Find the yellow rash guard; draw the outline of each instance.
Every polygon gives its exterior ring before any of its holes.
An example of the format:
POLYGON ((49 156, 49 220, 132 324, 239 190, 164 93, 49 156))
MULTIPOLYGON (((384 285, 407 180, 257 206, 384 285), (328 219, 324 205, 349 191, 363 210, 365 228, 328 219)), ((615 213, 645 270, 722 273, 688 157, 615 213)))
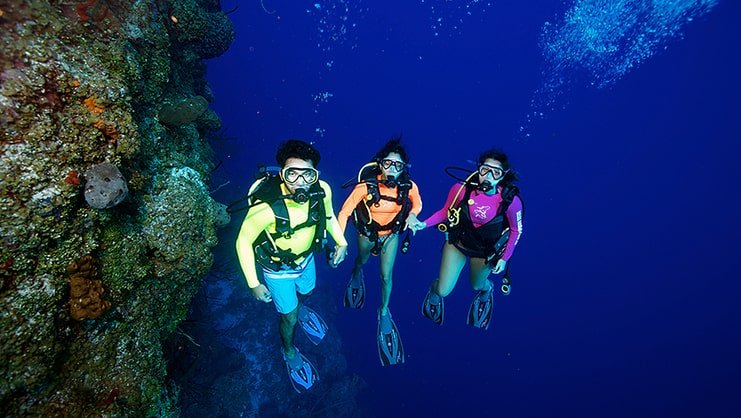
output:
MULTIPOLYGON (((236 243, 238 258, 249 287, 254 288, 260 284, 258 279, 253 244, 260 234, 265 230, 269 233, 276 233, 275 217, 269 204, 261 203, 249 209, 241 227, 236 243)), ((278 247, 299 254, 307 250, 312 246, 316 225, 296 230, 290 238, 276 238, 275 243, 278 247)), ((326 229, 337 245, 346 247, 347 243, 333 210, 331 188, 326 182, 319 180, 319 184, 325 193, 324 204, 326 214, 329 218, 326 223, 326 229)), ((309 214, 309 203, 300 204, 291 199, 286 199, 285 203, 288 211, 291 227, 295 227, 307 221, 309 214)), ((281 182, 281 190, 284 195, 291 194, 281 182)), ((301 258, 295 262, 299 263, 305 258, 301 258)))

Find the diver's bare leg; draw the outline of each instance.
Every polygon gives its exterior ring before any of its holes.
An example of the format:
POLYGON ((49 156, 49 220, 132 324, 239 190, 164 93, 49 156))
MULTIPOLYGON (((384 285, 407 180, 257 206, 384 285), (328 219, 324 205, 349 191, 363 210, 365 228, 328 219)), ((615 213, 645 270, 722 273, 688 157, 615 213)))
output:
POLYGON ((382 316, 386 314, 392 290, 392 278, 395 261, 397 255, 398 243, 398 234, 393 234, 385 240, 380 256, 381 291, 381 300, 380 313, 382 316))
POLYGON ((456 284, 462 270, 465 265, 467 257, 451 244, 446 242, 443 248, 440 269, 438 278, 433 285, 433 289, 439 296, 444 297, 451 293, 456 284))

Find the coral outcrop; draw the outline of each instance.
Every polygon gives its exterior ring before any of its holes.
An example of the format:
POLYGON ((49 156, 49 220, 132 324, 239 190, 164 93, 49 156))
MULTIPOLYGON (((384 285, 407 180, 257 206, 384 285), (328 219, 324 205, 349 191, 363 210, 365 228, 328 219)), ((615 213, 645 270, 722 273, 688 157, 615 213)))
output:
POLYGON ((213 211, 215 219, 215 224, 217 227, 221 227, 225 226, 229 224, 231 220, 231 216, 228 210, 228 206, 216 201, 213 207, 213 211))
POLYGON ((175 18, 173 27, 173 31, 178 42, 195 52, 202 58, 211 58, 223 54, 227 49, 233 40, 235 35, 231 22, 218 8, 219 1, 180 0, 173 3, 171 16, 175 18))
POLYGON ((106 209, 117 205, 123 201, 128 193, 128 187, 126 181, 120 171, 115 165, 108 163, 101 163, 90 168, 84 175, 86 181, 84 189, 84 196, 87 203, 92 207, 98 209, 106 209))
POLYGON ((212 98, 206 82, 204 59, 224 51, 233 37, 233 29, 217 0, 151 0, 5 0, 0 7, 0 259, 0 408, 6 416, 176 416, 178 391, 168 380, 162 344, 184 318, 190 302, 212 262, 211 248, 216 244, 216 206, 207 191, 213 164, 207 138, 209 130, 221 124, 206 102, 212 98), (195 119, 180 120, 177 126, 165 126, 159 121, 160 104, 196 97, 204 108, 195 119), (103 183, 116 183, 112 194, 89 199, 87 192, 92 181, 98 191, 103 183), (99 176, 103 164, 117 167, 121 175, 99 176))
POLYGON ((73 262, 68 266, 67 271, 70 276, 70 298, 69 302, 70 308, 70 316, 77 321, 97 318, 111 307, 110 302, 103 299, 103 295, 104 291, 101 280, 97 279, 97 271, 93 263, 93 256, 87 255, 73 262))

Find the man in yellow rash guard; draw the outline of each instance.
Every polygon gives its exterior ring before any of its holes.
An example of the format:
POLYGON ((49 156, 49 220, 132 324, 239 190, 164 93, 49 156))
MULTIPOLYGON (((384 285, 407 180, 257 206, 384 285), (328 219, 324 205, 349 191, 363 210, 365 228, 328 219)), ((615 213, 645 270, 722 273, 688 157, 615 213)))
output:
POLYGON ((281 169, 278 177, 265 177, 253 185, 250 190, 252 201, 242 225, 236 244, 239 260, 248 285, 256 299, 265 303, 274 302, 280 316, 279 330, 283 354, 294 389, 300 393, 309 389, 318 378, 316 370, 294 345, 294 332, 298 321, 312 341, 318 345, 326 330, 326 325, 317 314, 301 303, 315 287, 316 276, 313 251, 321 248, 325 227, 336 243, 330 264, 335 268, 346 256, 347 244, 333 210, 330 187, 326 182, 319 180, 316 168, 320 159, 320 153, 311 145, 301 140, 289 140, 280 145, 276 155, 276 160, 281 169), (259 281, 255 263, 261 264, 264 284, 259 281))

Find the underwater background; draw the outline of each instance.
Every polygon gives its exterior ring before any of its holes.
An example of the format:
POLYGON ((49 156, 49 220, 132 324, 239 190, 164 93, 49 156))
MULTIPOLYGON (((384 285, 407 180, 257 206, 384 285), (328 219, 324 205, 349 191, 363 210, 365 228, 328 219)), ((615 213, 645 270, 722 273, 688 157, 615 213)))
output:
POLYGON ((624 417, 629 416, 740 417, 741 312, 739 308, 740 186, 741 4, 728 0, 411 1, 139 0, 0 0, 0 191, 2 239, 0 258, 0 409, 4 416, 183 416, 264 417, 385 416, 624 417), (465 316, 473 296, 465 270, 447 302, 445 323, 437 327, 420 314, 421 303, 439 268, 442 234, 431 228, 415 234, 408 254, 397 256, 390 307, 407 351, 405 365, 381 367, 375 343, 380 288, 377 257, 365 265, 366 305, 361 311, 342 307, 342 297, 357 250, 355 229, 348 227, 349 256, 336 270, 318 262, 317 289, 307 301, 329 323, 329 334, 317 347, 298 330, 295 343, 317 368, 322 379, 308 394, 294 393, 280 355, 275 307, 255 301, 245 282, 233 248, 245 211, 227 212, 226 205, 244 199, 259 164, 273 165, 276 147, 288 137, 309 140, 322 152, 321 177, 333 187, 335 212, 350 192, 340 187, 394 135, 402 135, 423 201, 422 220, 441 207, 454 180, 443 172, 446 165, 470 168, 480 152, 493 146, 507 151, 518 174, 525 208, 523 234, 511 261, 512 293, 495 295, 492 324, 486 332, 466 325, 465 316))
MULTIPOLYGON (((340 335, 348 373, 357 374, 365 384, 356 402, 371 416, 738 416, 741 407, 733 400, 741 387, 741 315, 737 303, 741 201, 736 192, 741 179, 738 115, 741 94, 740 8, 735 1, 532 1, 306 2, 300 5, 266 1, 242 5, 231 17, 238 35, 231 49, 208 64, 208 79, 217 97, 212 106, 221 115, 228 140, 215 148, 223 166, 217 176, 232 183, 220 192, 234 199, 251 184, 257 163, 273 164, 276 146, 287 137, 310 140, 322 151, 321 176, 333 185, 336 210, 350 192, 339 188, 392 136, 401 134, 411 156, 411 176, 419 185, 424 205, 421 220, 442 206, 453 180, 442 172, 446 165, 469 167, 482 150, 497 146, 508 152, 519 175, 525 209, 524 232, 512 260, 513 291, 509 296, 496 295, 492 327, 485 333, 464 323, 473 294, 464 271, 454 292, 446 300, 446 321, 440 328, 419 314, 422 300, 439 267, 442 234, 431 228, 415 235, 409 254, 397 256, 390 307, 406 347, 407 363, 398 367, 382 368, 375 349, 376 309, 380 301, 378 260, 372 257, 365 269, 368 301, 360 312, 341 307, 341 298, 356 253, 355 232, 349 227, 350 255, 337 270, 320 269, 317 293, 332 294, 332 331, 340 335)), ((297 334, 299 348, 313 348, 297 334)), ((325 396, 320 381, 315 397, 325 396)))

